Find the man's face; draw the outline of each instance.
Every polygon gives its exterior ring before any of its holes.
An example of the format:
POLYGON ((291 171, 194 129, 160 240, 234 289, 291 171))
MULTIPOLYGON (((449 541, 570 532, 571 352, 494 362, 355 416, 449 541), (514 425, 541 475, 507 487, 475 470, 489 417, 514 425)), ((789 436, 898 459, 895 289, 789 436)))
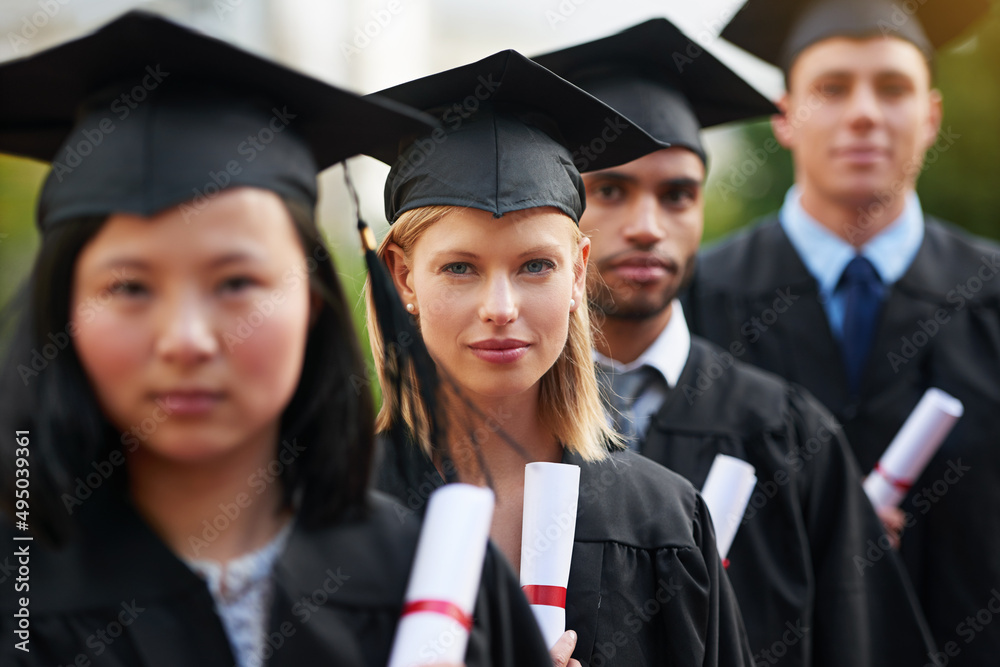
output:
POLYGON ((581 230, 593 240, 588 285, 588 295, 592 303, 609 318, 630 319, 646 319, 662 314, 691 276, 703 228, 703 183, 706 169, 698 156, 685 148, 670 148, 653 153, 624 165, 583 175, 586 186, 587 208, 580 222, 581 230))
POLYGON ((803 202, 821 212, 823 206, 859 207, 886 196, 898 196, 912 189, 922 166, 924 153, 934 140, 940 123, 941 105, 939 93, 930 89, 930 71, 920 51, 911 43, 895 38, 850 39, 837 37, 823 40, 805 49, 796 59, 789 74, 789 91, 779 104, 786 113, 775 119, 774 128, 778 140, 793 153, 796 166, 796 181, 803 193, 803 202))

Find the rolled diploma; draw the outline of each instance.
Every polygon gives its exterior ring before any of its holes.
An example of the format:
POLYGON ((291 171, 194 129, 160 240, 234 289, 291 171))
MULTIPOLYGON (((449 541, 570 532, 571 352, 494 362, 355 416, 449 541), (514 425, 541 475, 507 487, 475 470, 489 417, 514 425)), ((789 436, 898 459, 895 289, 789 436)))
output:
POLYGON ((898 506, 912 484, 917 479, 965 410, 961 401, 936 388, 929 388, 918 403, 882 456, 875 468, 864 481, 864 489, 876 509, 898 506))
POLYGON ((719 453, 714 460, 702 490, 702 494, 712 516, 716 534, 717 548, 721 559, 725 560, 741 523, 746 508, 757 482, 754 467, 746 461, 719 453))
POLYGON ((472 611, 478 591, 489 535, 494 505, 494 495, 491 489, 456 483, 446 485, 435 491, 429 500, 405 597, 403 614, 398 625, 388 667, 406 667, 437 662, 463 663, 465 656, 472 611))
POLYGON ((568 582, 574 542, 579 489, 580 468, 575 465, 541 462, 526 464, 525 474, 520 575, 522 588, 528 598, 547 645, 551 648, 565 631, 565 593, 568 582))

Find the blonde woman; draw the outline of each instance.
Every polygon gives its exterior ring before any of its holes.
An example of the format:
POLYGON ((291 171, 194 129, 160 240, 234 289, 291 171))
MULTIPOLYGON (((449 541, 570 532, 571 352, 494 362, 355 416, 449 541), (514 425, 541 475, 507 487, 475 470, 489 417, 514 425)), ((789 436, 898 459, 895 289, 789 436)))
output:
MULTIPOLYGON (((716 552, 713 529, 702 499, 687 482, 656 464, 618 448, 602 411, 591 356, 591 333, 584 287, 590 243, 577 228, 585 197, 578 169, 597 169, 632 160, 653 142, 605 105, 510 50, 470 65, 383 91, 383 95, 438 114, 446 128, 412 142, 396 155, 379 155, 393 164, 386 186, 386 209, 392 225, 378 251, 444 380, 439 391, 451 407, 447 415, 430 415, 416 391, 388 397, 378 418, 380 430, 403 418, 415 441, 410 447, 386 446, 379 484, 402 500, 406 508, 419 512, 428 491, 448 478, 494 486, 498 499, 491 536, 517 570, 520 562, 524 465, 530 461, 564 462, 581 466, 581 486, 572 565, 566 601, 567 627, 579 636, 573 656, 583 665, 739 665, 752 663, 734 598, 716 552), (426 438, 436 417, 444 421, 447 442, 431 442, 426 438)), ((370 336, 378 360, 386 344, 409 345, 408 339, 385 341, 369 297, 370 336)))

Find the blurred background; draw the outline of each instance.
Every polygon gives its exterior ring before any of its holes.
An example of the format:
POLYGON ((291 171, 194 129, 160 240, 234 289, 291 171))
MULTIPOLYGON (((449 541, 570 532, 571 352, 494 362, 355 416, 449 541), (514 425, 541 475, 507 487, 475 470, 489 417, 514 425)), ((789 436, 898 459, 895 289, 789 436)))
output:
MULTIPOLYGON (((651 17, 667 16, 773 99, 783 91, 781 73, 716 37, 744 0, 659 0, 242 0, 4 0, 0 6, 0 62, 22 57, 90 31, 133 7, 155 11, 340 86, 365 94, 446 68, 464 64, 508 47, 531 55, 607 35, 651 17)), ((943 128, 955 141, 935 155, 921 176, 918 189, 925 209, 981 235, 1000 238, 1000 2, 995 1, 991 15, 940 55, 937 67, 938 84, 946 100, 943 128)), ((793 176, 788 153, 762 150, 772 136, 767 119, 755 123, 709 130, 710 175, 706 192, 706 243, 778 208, 793 176)), ((46 164, 0 155, 0 306, 10 298, 32 266, 38 236, 33 222, 38 190, 49 168, 46 164)), ((364 318, 359 296, 364 274, 350 206, 340 166, 322 174, 320 218, 334 249, 346 288, 352 291, 358 325, 364 318)), ((364 216, 379 233, 385 231, 381 189, 389 167, 362 156, 349 161, 352 175, 358 186, 364 216)), ((31 92, 1 90, 0 96, 31 92)))

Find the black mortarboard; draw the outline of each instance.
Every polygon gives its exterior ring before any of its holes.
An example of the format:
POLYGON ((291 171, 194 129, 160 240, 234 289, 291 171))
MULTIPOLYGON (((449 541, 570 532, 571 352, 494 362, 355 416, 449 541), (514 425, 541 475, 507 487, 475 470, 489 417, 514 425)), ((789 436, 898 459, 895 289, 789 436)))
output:
POLYGON ((831 37, 865 38, 874 36, 895 37, 911 42, 923 52, 929 63, 932 59, 934 50, 961 34, 968 26, 990 9, 989 0, 925 0, 903 3, 880 0, 816 0, 805 2, 798 0, 749 0, 722 31, 721 36, 764 60, 781 67, 787 73, 798 54, 808 46, 831 37))
POLYGON ((647 21, 608 37, 538 56, 534 60, 586 90, 621 113, 660 142, 660 147, 680 146, 695 151, 705 162, 706 156, 700 140, 700 130, 706 127, 756 116, 778 113, 777 108, 743 79, 663 17, 647 21))
POLYGON ((146 215, 238 185, 263 187, 314 206, 317 172, 349 156, 378 149, 382 143, 395 146, 401 136, 433 128, 433 119, 390 101, 359 97, 149 13, 131 12, 93 33, 33 56, 0 65, 0 151, 54 162, 39 203, 39 224, 43 231, 67 219, 121 212, 146 215))
POLYGON ((659 148, 657 142, 610 107, 515 51, 508 49, 471 64, 431 75, 377 93, 440 117, 443 127, 395 150, 370 154, 392 165, 385 189, 386 216, 391 223, 407 210, 430 205, 466 206, 488 211, 499 217, 509 212, 540 206, 554 206, 578 222, 586 200, 579 172, 622 164, 659 148))

